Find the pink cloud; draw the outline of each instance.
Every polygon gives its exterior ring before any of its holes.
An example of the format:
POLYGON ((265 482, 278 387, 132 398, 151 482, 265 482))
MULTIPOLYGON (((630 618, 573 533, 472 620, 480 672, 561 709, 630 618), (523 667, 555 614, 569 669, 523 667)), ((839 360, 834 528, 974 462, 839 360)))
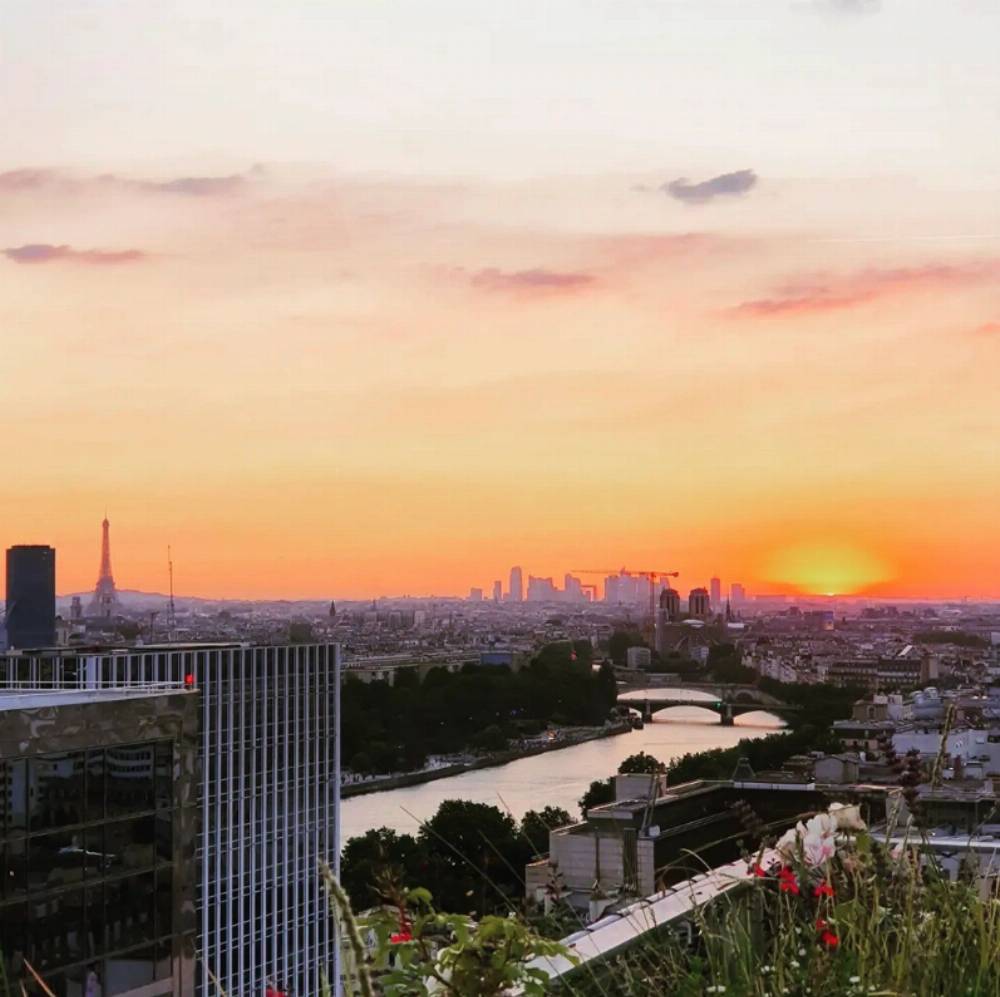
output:
POLYGON ((9 259, 20 264, 40 264, 59 261, 66 261, 102 265, 126 264, 143 260, 146 254, 139 250, 132 249, 115 251, 95 250, 77 250, 67 245, 35 244, 28 244, 23 246, 4 249, 3 254, 9 259))
MULTIPOLYGON (((0 192, 12 193, 39 190, 67 193, 105 190, 159 194, 173 194, 196 197, 209 197, 229 195, 240 191, 248 184, 248 175, 238 174, 218 176, 189 176, 158 180, 136 180, 112 174, 79 178, 49 169, 23 168, 0 173, 0 192)), ((249 175, 258 175, 261 171, 256 168, 249 175)))
POLYGON ((759 317, 782 316, 821 313, 851 308, 894 295, 945 287, 965 286, 997 279, 1000 275, 1000 261, 990 260, 955 265, 939 264, 908 268, 870 269, 846 276, 822 276, 801 282, 794 282, 778 289, 774 297, 746 301, 733 308, 732 313, 740 316, 759 317))
POLYGON ((591 274, 579 272, 558 272, 540 268, 520 271, 505 271, 492 268, 479 271, 472 276, 471 282, 475 287, 493 291, 562 292, 571 292, 587 288, 595 284, 595 277, 591 274))

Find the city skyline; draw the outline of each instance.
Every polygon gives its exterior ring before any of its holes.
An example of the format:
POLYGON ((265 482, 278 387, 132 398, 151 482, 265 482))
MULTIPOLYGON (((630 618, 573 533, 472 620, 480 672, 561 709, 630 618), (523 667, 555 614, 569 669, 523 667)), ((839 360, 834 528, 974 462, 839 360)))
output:
POLYGON ((990 94, 1000 89, 1000 9, 970 0, 956 13, 929 0, 790 0, 772 5, 561 1, 520 12, 435 0, 416 8, 349 0, 335 9, 247 0, 238 25, 191 0, 149 5, 58 3, 54 9, 14 0, 4 15, 18 48, 2 69, 10 123, 0 139, 0 280, 6 335, 0 363, 18 468, 0 498, 3 545, 42 542, 58 548, 61 593, 94 587, 94 527, 107 505, 116 529, 115 579, 124 589, 166 590, 166 545, 174 545, 177 591, 211 597, 281 598, 456 592, 504 578, 512 557, 558 579, 572 564, 664 561, 687 583, 721 572, 755 591, 860 592, 877 596, 1000 597, 996 377, 1000 348, 1000 238, 992 212, 999 159, 990 94))

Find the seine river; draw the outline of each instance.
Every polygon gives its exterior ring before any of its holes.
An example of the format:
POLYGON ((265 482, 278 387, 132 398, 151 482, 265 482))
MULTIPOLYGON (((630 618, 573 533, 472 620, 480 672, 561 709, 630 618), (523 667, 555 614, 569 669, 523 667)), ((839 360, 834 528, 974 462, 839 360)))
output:
MULTIPOLYGON (((501 766, 482 769, 410 787, 353 797, 342 802, 342 841, 383 825, 401 832, 417 833, 419 822, 433 816, 442 800, 457 798, 493 804, 509 811, 518 820, 527 810, 539 810, 548 805, 562 807, 576 817, 579 799, 592 781, 615 773, 622 759, 643 750, 666 762, 685 753, 735 745, 740 739, 764 736, 783 726, 780 720, 769 714, 759 712, 737 717, 734 727, 721 727, 716 714, 696 707, 675 707, 642 729, 511 762, 501 766)), ((706 694, 687 693, 691 699, 710 699, 706 694)))

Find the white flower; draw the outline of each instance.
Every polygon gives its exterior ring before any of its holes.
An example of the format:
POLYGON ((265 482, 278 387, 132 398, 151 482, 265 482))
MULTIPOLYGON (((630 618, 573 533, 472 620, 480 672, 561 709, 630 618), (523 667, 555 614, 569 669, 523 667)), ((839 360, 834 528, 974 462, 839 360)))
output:
POLYGON ((795 857, 798 847, 799 835, 796 828, 791 828, 785 832, 776 844, 776 849, 779 853, 786 861, 790 861, 795 857))
POLYGON ((810 831, 803 839, 803 853, 806 863, 814 868, 820 866, 835 856, 836 848, 833 834, 827 834, 810 831))
POLYGON ((860 983, 860 977, 858 976, 852 976, 848 979, 851 984, 855 984, 860 983))
POLYGON ((866 825, 861 817, 860 808, 856 805, 850 805, 834 802, 828 807, 829 815, 833 817, 838 830, 866 830, 866 825))
POLYGON ((805 825, 805 834, 818 834, 824 836, 832 835, 837 831, 838 827, 837 819, 829 813, 820 813, 811 818, 805 825))

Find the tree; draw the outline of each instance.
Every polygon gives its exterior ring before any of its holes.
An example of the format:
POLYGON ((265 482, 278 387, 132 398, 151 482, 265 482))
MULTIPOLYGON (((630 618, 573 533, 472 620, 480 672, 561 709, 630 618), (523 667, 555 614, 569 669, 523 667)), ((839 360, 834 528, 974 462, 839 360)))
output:
POLYGON ((730 683, 751 683, 756 681, 758 675, 753 669, 743 666, 741 655, 735 646, 727 643, 710 647, 707 662, 708 669, 718 681, 730 683))
POLYGON ((487 727, 473 737, 471 742, 473 747, 482 751, 493 752, 502 751, 508 747, 508 739, 499 725, 494 724, 487 727))
POLYGON ((657 774, 665 772, 668 768, 665 764, 646 752, 641 751, 626 758, 620 765, 618 770, 619 774, 657 774))
POLYGON ((528 811, 522 818, 520 829, 520 833, 530 846, 533 855, 543 855, 549 852, 549 834, 550 830, 568 825, 573 822, 569 813, 561 808, 548 806, 539 811, 528 811))
POLYGON ((423 880, 427 864, 426 850, 411 835, 398 833, 386 827, 369 830, 363 835, 350 838, 344 847, 341 860, 341 883, 348 894, 355 909, 362 910, 378 904, 382 899, 379 883, 387 879, 400 884, 415 884, 423 880))
POLYGON ((647 646, 640 634, 633 631, 626 631, 616 630, 609 639, 609 655, 617 667, 625 667, 628 648, 635 646, 642 647, 647 646))
POLYGON ((590 808, 614 801, 613 778, 608 779, 592 781, 588 789, 578 802, 582 815, 586 817, 586 811, 590 808))
POLYGON ((495 806, 463 800, 445 800, 434 816, 421 827, 419 841, 427 851, 431 868, 427 882, 433 883, 437 900, 445 909, 482 915, 498 909, 506 911, 511 900, 523 892, 523 866, 530 856, 526 843, 521 840, 514 820, 495 806))

